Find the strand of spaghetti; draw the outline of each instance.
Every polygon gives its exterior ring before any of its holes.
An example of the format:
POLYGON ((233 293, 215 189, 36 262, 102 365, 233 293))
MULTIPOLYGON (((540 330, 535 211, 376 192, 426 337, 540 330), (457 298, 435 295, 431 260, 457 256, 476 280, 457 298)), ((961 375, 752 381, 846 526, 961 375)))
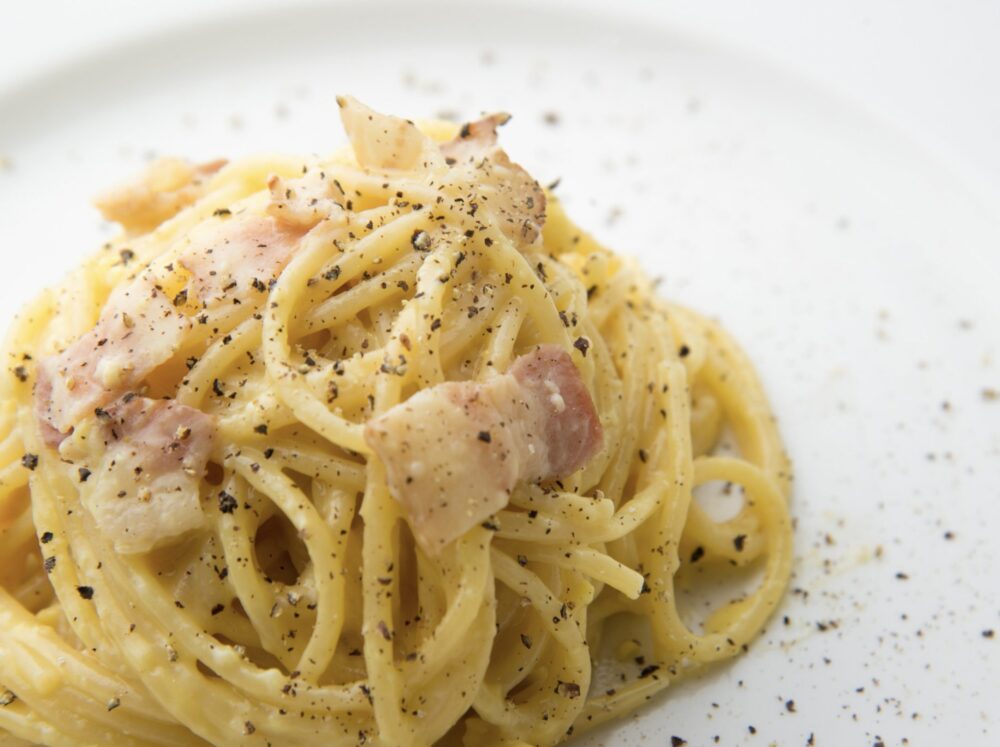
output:
POLYGON ((602 724, 619 717, 624 713, 633 712, 650 701, 658 693, 666 689, 673 681, 668 675, 657 673, 656 677, 649 677, 630 682, 626 685, 616 687, 612 694, 604 694, 589 698, 584 709, 574 723, 574 733, 582 734, 602 724))
POLYGON ((628 535, 653 514, 659 506, 664 486, 669 480, 666 474, 659 472, 649 473, 646 485, 618 511, 605 526, 581 527, 559 518, 540 514, 534 517, 520 512, 503 511, 498 514, 500 528, 496 536, 506 539, 514 539, 548 545, 566 543, 591 544, 598 542, 610 542, 628 535))
MULTIPOLYGON (((590 584, 569 580, 566 599, 555 596, 536 574, 525 568, 495 547, 490 553, 497 580, 528 599, 537 612, 548 634, 557 645, 550 647, 545 659, 550 665, 541 681, 530 688, 537 697, 521 703, 514 703, 505 698, 506 694, 483 688, 476 700, 476 711, 484 719, 499 727, 504 734, 540 745, 550 745, 560 741, 585 704, 585 697, 590 685, 590 666, 584 638, 585 623, 581 617, 592 594, 590 584), (557 698, 547 697, 555 691, 557 698), (543 710, 548 719, 540 718, 543 710), (573 610, 569 610, 569 602, 573 602, 573 610)), ((575 574, 566 574, 571 579, 575 574)))
POLYGON ((510 505, 527 510, 537 510, 552 515, 557 515, 570 522, 586 525, 612 521, 616 508, 613 503, 599 494, 594 497, 583 496, 566 491, 545 490, 536 485, 528 485, 514 491, 511 496, 510 505))
POLYGON ((722 410, 716 398, 701 386, 696 378, 692 387, 691 426, 692 452, 695 457, 710 453, 717 446, 722 429, 722 410))
POLYGON ((611 327, 605 336, 616 366, 622 377, 622 388, 619 405, 623 413, 623 423, 630 424, 617 434, 613 459, 601 479, 600 487, 606 496, 618 506, 622 504, 624 491, 638 452, 639 429, 635 427, 635 419, 640 412, 645 383, 640 364, 636 359, 637 352, 629 342, 638 337, 637 322, 630 315, 622 313, 616 316, 611 323, 611 327))
POLYGON ((750 507, 745 505, 737 516, 722 522, 714 522, 696 502, 691 502, 681 544, 682 551, 691 551, 700 546, 707 557, 725 560, 737 566, 749 565, 763 554, 766 549, 766 537, 761 533, 756 514, 750 507))
MULTIPOLYGON (((570 348, 570 341, 565 328, 559 316, 551 295, 530 264, 528 258, 495 226, 491 226, 488 230, 477 235, 477 239, 485 241, 488 237, 492 242, 492 246, 481 249, 489 265, 502 275, 509 273, 512 279, 507 285, 514 289, 530 311, 529 316, 537 327, 541 341, 557 344, 566 349, 570 348)), ((585 362, 583 366, 586 375, 592 375, 589 364, 585 362)))
POLYGON ((317 624, 296 668, 305 679, 316 681, 326 669, 333 655, 343 624, 343 605, 344 583, 341 573, 343 566, 343 554, 336 552, 332 529, 322 518, 311 501, 260 452, 244 447, 241 454, 231 457, 227 462, 250 486, 268 496, 288 518, 307 546, 313 565, 313 577, 318 597, 317 624))
POLYGON ((380 735, 386 742, 401 744, 410 738, 409 723, 399 717, 402 695, 402 681, 395 666, 393 638, 395 634, 392 617, 392 601, 388 591, 377 579, 394 567, 394 549, 390 546, 391 526, 398 517, 398 511, 391 503, 380 468, 369 464, 369 481, 361 506, 360 514, 364 522, 362 581, 364 655, 375 716, 380 735))
POLYGON ((480 354, 476 369, 476 379, 484 379, 489 371, 495 372, 504 371, 510 366, 513 358, 513 351, 524 320, 524 303, 515 295, 508 300, 497 316, 499 320, 493 323, 493 333, 480 354))
MULTIPOLYGON (((364 440, 361 426, 350 422, 332 413, 324 402, 320 400, 301 383, 300 376, 287 361, 290 352, 288 337, 295 306, 295 289, 306 284, 309 278, 324 264, 329 252, 330 241, 339 234, 339 228, 333 228, 307 237, 302 248, 286 269, 273 289, 264 320, 263 349, 269 379, 278 395, 300 420, 337 445, 358 453, 367 454, 370 450, 364 440)), ((357 243, 351 251, 361 257, 369 247, 397 244, 425 218, 422 214, 414 213, 373 232, 357 243)))
POLYGON ((301 304, 293 318, 293 334, 306 334, 316 328, 308 321, 323 318, 320 311, 335 295, 348 289, 351 285, 396 267, 415 253, 411 241, 412 235, 399 230, 405 226, 413 230, 427 228, 429 217, 419 211, 410 211, 391 205, 382 205, 357 213, 334 213, 330 220, 344 224, 346 232, 330 239, 330 250, 326 260, 317 265, 310 282, 298 290, 301 304))
MULTIPOLYGON (((300 335, 324 329, 333 329, 356 318, 364 309, 393 301, 407 294, 407 287, 414 283, 417 272, 424 262, 418 254, 403 255, 405 249, 402 244, 397 244, 396 251, 401 257, 393 264, 376 273, 358 280, 348 287, 343 282, 339 286, 339 290, 311 308, 297 323, 293 330, 293 335, 300 335)), ((338 268, 357 255, 347 254, 344 262, 333 265, 338 268)), ((356 264, 358 268, 364 267, 359 260, 356 264)), ((341 273, 338 282, 346 276, 341 273)))
POLYGON ((518 605, 513 610, 508 620, 501 624, 493 644, 496 651, 502 651, 505 655, 492 658, 484 683, 495 692, 509 693, 533 673, 551 640, 534 608, 518 605), (526 641, 532 645, 526 645, 526 641))
POLYGON ((504 550, 507 554, 518 558, 519 563, 536 562, 548 563, 570 570, 575 570, 595 580, 608 585, 621 592, 630 599, 637 599, 643 588, 645 582, 642 575, 606 554, 589 547, 567 546, 537 546, 524 543, 497 544, 498 549, 504 550))
MULTIPOLYGON (((275 602, 275 594, 264 580, 256 562, 256 556, 252 543, 259 521, 254 512, 244 510, 218 514, 218 534, 221 540, 228 580, 240 601, 241 607, 249 618, 260 640, 260 645, 290 670, 295 668, 286 649, 282 629, 270 615, 275 602)), ((246 498, 245 482, 231 477, 226 484, 226 493, 233 496, 238 505, 245 506, 246 498)))
POLYGON ((261 322, 254 318, 249 318, 240 323, 231 333, 211 344, 202 356, 193 366, 178 388, 176 398, 178 403, 195 408, 201 407, 207 394, 212 390, 212 380, 216 378, 249 352, 260 347, 261 341, 261 322))
POLYGON ((792 529, 786 501, 780 490, 762 469, 742 460, 720 457, 702 457, 694 462, 696 483, 719 479, 731 479, 745 487, 767 537, 767 547, 764 577, 755 593, 718 610, 706 621, 706 630, 723 631, 743 642, 748 642, 772 614, 781 599, 791 573, 791 559, 792 529))
POLYGON ((67 712, 72 713, 83 733, 96 742, 104 735, 117 744, 150 745, 175 745, 191 743, 192 734, 184 727, 172 721, 167 714, 148 701, 130 684, 112 680, 105 676, 93 676, 93 666, 74 653, 61 650, 58 686, 58 697, 54 697, 56 691, 38 691, 36 675, 52 651, 35 650, 30 646, 13 642, 19 631, 15 630, 10 638, 11 645, 0 644, 0 649, 6 660, 5 669, 12 685, 15 681, 20 698, 26 700, 35 712, 51 721, 64 719, 67 712), (20 676, 10 673, 19 669, 20 676))
POLYGON ((338 485, 349 491, 358 491, 363 490, 366 478, 364 465, 309 445, 296 443, 290 440, 269 440, 270 461, 284 468, 293 470, 332 485, 338 485))
POLYGON ((789 459, 782 445, 774 417, 768 404, 759 379, 750 361, 723 329, 716 323, 698 316, 686 309, 672 308, 672 317, 696 318, 705 331, 705 337, 714 345, 706 353, 701 379, 719 401, 728 423, 735 431, 741 454, 747 460, 761 467, 780 487, 786 497, 790 492, 791 478, 789 459))
POLYGON ((404 663, 403 670, 414 683, 422 683, 439 674, 450 658, 449 651, 472 626, 486 596, 486 586, 491 581, 486 550, 485 530, 477 530, 467 539, 459 540, 456 554, 465 561, 458 564, 459 572, 448 574, 444 579, 447 602, 446 610, 430 635, 423 641, 410 661, 404 663))
POLYGON ((0 709, 0 737, 4 738, 5 747, 10 738, 10 747, 31 746, 42 744, 54 747, 78 747, 79 740, 57 729, 53 723, 41 717, 21 701, 15 701, 0 709))
POLYGON ((443 312, 445 295, 455 282, 450 273, 456 266, 459 249, 456 243, 447 243, 431 254, 421 266, 415 278, 416 292, 413 299, 401 313, 409 315, 401 321, 398 334, 405 334, 409 336, 417 358, 412 371, 418 383, 428 387, 444 381, 443 364, 445 357, 442 349, 445 344, 440 335, 435 336, 433 326, 435 318, 440 322, 443 312))

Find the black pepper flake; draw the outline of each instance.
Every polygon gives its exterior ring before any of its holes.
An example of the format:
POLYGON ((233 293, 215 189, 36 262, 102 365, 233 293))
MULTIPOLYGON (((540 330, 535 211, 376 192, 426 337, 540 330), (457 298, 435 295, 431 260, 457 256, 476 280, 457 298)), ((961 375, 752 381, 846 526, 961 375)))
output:
POLYGON ((377 628, 379 632, 386 641, 390 641, 392 637, 391 632, 388 627, 384 621, 380 620, 377 625, 377 628))
POLYGON ((85 467, 81 467, 78 471, 79 477, 79 481, 82 483, 86 482, 92 474, 91 470, 85 467))
POLYGON ((127 266, 135 257, 134 251, 127 249, 122 249, 119 253, 122 263, 127 266))
POLYGON ((556 689, 556 693, 573 700, 581 696, 581 687, 576 683, 559 681, 556 689))
POLYGON ((646 666, 641 670, 639 674, 639 678, 642 679, 649 677, 660 669, 660 666, 656 664, 651 664, 646 666))
POLYGON ((244 724, 244 735, 250 735, 255 734, 256 728, 252 722, 248 720, 244 724))
POLYGON ((481 526, 486 529, 490 531, 495 531, 493 532, 499 531, 500 527, 494 522, 490 520, 482 522, 481 526))
POLYGON ((690 353, 690 349, 688 345, 684 344, 679 348, 678 352, 679 358, 683 358, 687 357, 690 353))
POLYGON ((909 580, 909 575, 905 573, 901 572, 897 572, 895 575, 896 579, 901 580, 909 580))
POLYGON ((55 537, 51 531, 45 531, 40 537, 40 541, 42 544, 46 544, 50 542, 55 537))
POLYGON ((487 431, 479 431, 478 435, 477 437, 479 441, 486 443, 491 443, 491 434, 487 431))
POLYGON ((736 550, 741 552, 744 548, 746 538, 746 534, 740 534, 735 536, 733 540, 733 544, 736 550))
POLYGON ((678 736, 671 736, 671 747, 680 747, 683 745, 687 744, 687 740, 684 739, 678 736))
POLYGON ((43 564, 44 569, 47 573, 51 573, 54 568, 56 564, 56 556, 49 556, 44 559, 43 564))
POLYGON ((188 299, 188 291, 185 289, 177 293, 173 299, 173 306, 178 307, 185 305, 188 299))
POLYGON ((528 560, 526 556, 522 554, 518 554, 516 559, 520 566, 524 567, 528 564, 528 560))
POLYGON ((699 561, 704 556, 705 552, 704 548, 701 546, 697 546, 692 552, 690 559, 690 563, 695 563, 699 561))
POLYGON ((217 396, 221 397, 225 396, 221 381, 217 377, 213 381, 212 387, 213 393, 217 396))
POLYGON ((27 370, 24 366, 18 366, 13 369, 14 376, 22 383, 26 382, 29 376, 27 370))
POLYGON ((532 648, 532 640, 527 634, 520 634, 520 639, 525 648, 530 649, 532 648))
POLYGON ((648 454, 645 450, 640 448, 638 451, 638 455, 640 460, 644 464, 648 462, 648 454))
POLYGON ((94 589, 89 586, 76 586, 77 590, 81 598, 85 600, 91 600, 94 595, 94 589))
POLYGON ((590 342, 587 338, 583 337, 579 337, 574 341, 573 346, 585 357, 590 346, 590 342))
POLYGON ((223 217, 228 216, 232 214, 230 209, 226 208, 219 208, 214 211, 213 214, 214 217, 223 217))
POLYGON ((21 463, 24 468, 33 471, 37 468, 39 461, 38 455, 27 453, 22 456, 21 463))
POLYGON ((442 324, 442 320, 439 318, 435 318, 432 322, 430 326, 430 331, 435 331, 440 328, 442 324))
POLYGON ((983 638, 989 639, 993 639, 995 636, 995 631, 992 629, 983 630, 981 634, 983 638))
POLYGON ((336 265, 324 273, 323 278, 328 281, 332 281, 337 280, 340 276, 342 271, 339 266, 336 265))
POLYGON ((236 498, 225 491, 221 491, 218 496, 219 508, 220 512, 227 514, 232 514, 238 505, 236 498))
POLYGON ((426 251, 430 249, 431 243, 430 235, 425 230, 418 229, 413 232, 411 239, 411 244, 416 251, 426 251))
POLYGON ((258 434, 264 435, 268 435, 268 426, 265 424, 260 424, 254 427, 254 432, 258 434))
POLYGON ((466 138, 470 137, 471 133, 471 128, 469 123, 464 123, 461 127, 459 134, 460 138, 466 138))

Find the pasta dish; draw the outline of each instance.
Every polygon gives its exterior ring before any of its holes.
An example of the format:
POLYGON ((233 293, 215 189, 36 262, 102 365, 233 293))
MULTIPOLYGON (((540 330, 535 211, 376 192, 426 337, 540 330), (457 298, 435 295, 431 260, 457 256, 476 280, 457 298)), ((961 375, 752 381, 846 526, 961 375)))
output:
POLYGON ((761 385, 748 359, 718 324, 659 297, 637 264, 602 247, 569 220, 557 200, 499 147, 497 133, 508 117, 496 114, 465 125, 414 123, 338 99, 350 148, 331 157, 262 157, 198 164, 163 158, 133 182, 102 195, 97 205, 123 232, 16 316, 6 342, 0 385, 0 743, 85 745, 553 745, 635 709, 671 683, 747 649, 780 600, 791 570, 790 467, 761 385), (698 499, 713 484, 740 497, 738 510, 720 518, 698 499), (709 611, 684 599, 737 579, 741 588, 709 611))

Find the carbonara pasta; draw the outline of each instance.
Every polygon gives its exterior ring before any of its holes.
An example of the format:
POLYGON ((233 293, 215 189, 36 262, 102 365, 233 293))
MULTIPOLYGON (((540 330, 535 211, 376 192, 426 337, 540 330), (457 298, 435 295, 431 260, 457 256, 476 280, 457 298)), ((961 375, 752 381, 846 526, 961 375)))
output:
POLYGON ((266 157, 196 166, 180 160, 157 161, 138 181, 102 196, 98 206, 125 231, 18 315, 6 342, 0 392, 0 742, 54 745, 552 745, 633 710, 679 678, 739 653, 757 635, 780 599, 791 571, 790 468, 760 383, 745 356, 718 324, 658 298, 645 274, 577 229, 550 195, 497 146, 498 114, 467 125, 414 124, 341 99, 341 114, 352 148, 331 158, 266 157), (699 621, 682 604, 682 592, 743 572, 755 573, 753 586, 699 621), (719 522, 694 499, 695 488, 716 481, 744 491, 739 512, 719 522))

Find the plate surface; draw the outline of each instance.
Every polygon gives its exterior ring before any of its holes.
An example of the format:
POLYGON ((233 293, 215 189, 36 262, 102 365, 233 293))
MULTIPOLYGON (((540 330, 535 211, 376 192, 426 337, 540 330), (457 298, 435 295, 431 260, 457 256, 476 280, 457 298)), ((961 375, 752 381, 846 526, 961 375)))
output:
POLYGON ((1000 230, 985 200, 929 157, 863 113, 781 68, 674 31, 652 10, 646 23, 553 8, 496 10, 450 5, 374 3, 244 13, 139 35, 0 91, 0 262, 7 292, 0 298, 0 319, 8 320, 24 300, 66 272, 110 234, 87 199, 160 153, 209 158, 265 151, 327 152, 343 143, 333 95, 350 91, 378 109, 415 117, 465 118, 499 108, 515 115, 503 133, 506 149, 545 184, 557 179, 569 213, 610 246, 632 255, 662 280, 661 293, 717 317, 736 334, 760 369, 796 465, 797 564, 792 594, 749 655, 668 691, 636 717, 578 741, 582 745, 663 745, 671 735, 699 744, 764 745, 925 744, 935 736, 956 744, 988 744, 998 736, 995 705, 1000 694, 1000 641, 985 632, 1000 628, 998 523, 1000 458, 1000 310, 995 287, 1000 274, 1000 230))

